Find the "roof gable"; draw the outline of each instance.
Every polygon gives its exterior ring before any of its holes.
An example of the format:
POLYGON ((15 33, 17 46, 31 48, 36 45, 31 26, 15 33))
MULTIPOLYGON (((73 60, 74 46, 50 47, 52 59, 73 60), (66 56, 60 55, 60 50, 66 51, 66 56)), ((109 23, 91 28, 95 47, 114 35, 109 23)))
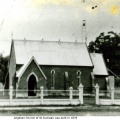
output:
POLYGON ((93 73, 95 75, 108 75, 107 69, 103 58, 102 54, 98 53, 90 53, 94 66, 93 73))
POLYGON ((27 60, 23 66, 22 66, 18 72, 17 71, 16 77, 20 78, 23 74, 32 61, 34 61, 36 65, 42 74, 45 79, 47 79, 45 75, 38 64, 34 57, 32 56, 31 58, 27 60))
POLYGON ((14 40, 15 53, 16 57, 16 64, 24 64, 25 61, 32 56, 34 56, 36 59, 39 65, 54 65, 75 66, 93 66, 91 59, 88 52, 87 47, 85 43, 79 43, 65 42, 61 42, 41 41, 23 40, 14 40))

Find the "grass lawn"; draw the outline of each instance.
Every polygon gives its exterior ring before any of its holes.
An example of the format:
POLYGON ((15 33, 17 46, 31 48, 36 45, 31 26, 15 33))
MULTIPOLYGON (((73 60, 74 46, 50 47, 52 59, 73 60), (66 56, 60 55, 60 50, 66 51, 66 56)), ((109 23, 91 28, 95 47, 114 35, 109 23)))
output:
POLYGON ((10 111, 12 110, 8 111, 4 110, 5 111, 0 111, 0 115, 3 116, 89 116, 87 115, 92 116, 113 116, 115 115, 120 116, 120 106, 79 106, 75 107, 62 109, 52 109, 52 108, 48 110, 49 109, 44 110, 46 109, 39 109, 35 108, 37 109, 34 108, 30 110, 14 110, 10 111))

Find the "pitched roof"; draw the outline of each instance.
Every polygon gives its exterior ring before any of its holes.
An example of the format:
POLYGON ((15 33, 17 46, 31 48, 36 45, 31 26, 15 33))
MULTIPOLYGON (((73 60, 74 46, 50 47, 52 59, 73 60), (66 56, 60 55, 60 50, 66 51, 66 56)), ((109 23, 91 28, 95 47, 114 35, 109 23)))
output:
POLYGON ((39 65, 56 65, 73 66, 93 66, 90 56, 88 52, 87 47, 85 43, 61 42, 44 41, 20 40, 14 40, 13 42, 15 50, 16 62, 16 64, 24 64, 25 61, 32 56, 34 56, 36 59, 39 65))
POLYGON ((45 75, 38 64, 34 57, 31 57, 31 58, 27 60, 24 64, 19 70, 18 72, 17 70, 16 77, 19 77, 20 78, 29 65, 33 60, 34 60, 38 68, 44 77, 46 79, 47 79, 45 75))
POLYGON ((107 69, 103 58, 102 54, 98 53, 90 53, 94 66, 94 67, 93 71, 94 75, 108 75, 107 69))

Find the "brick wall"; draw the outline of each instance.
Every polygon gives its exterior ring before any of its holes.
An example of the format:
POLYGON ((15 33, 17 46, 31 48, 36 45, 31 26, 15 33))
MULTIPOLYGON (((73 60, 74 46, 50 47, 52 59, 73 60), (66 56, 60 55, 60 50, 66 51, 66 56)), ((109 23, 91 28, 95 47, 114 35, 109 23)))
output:
MULTIPOLYGON (((28 87, 27 78, 30 73, 34 71, 38 77, 39 78, 39 82, 37 83, 37 87, 39 90, 40 86, 44 86, 46 90, 47 89, 51 89, 51 70, 55 70, 55 88, 53 89, 60 89, 64 90, 64 73, 67 72, 68 72, 68 79, 69 87, 71 86, 75 89, 79 88, 78 87, 77 71, 80 70, 81 72, 81 81, 85 89, 86 88, 91 89, 92 83, 90 82, 92 82, 90 78, 91 78, 91 73, 93 68, 91 67, 76 67, 78 66, 73 67, 65 66, 67 67, 63 66, 40 66, 42 70, 47 78, 47 80, 44 80, 44 78, 38 69, 35 63, 32 62, 28 68, 27 69, 22 76, 20 80, 19 87, 19 89, 27 89, 28 87)), ((67 89, 69 89, 68 87, 67 89)))
POLYGON ((39 69, 34 61, 32 61, 21 77, 19 82, 18 85, 18 89, 28 89, 28 81, 29 77, 27 77, 31 74, 29 73, 35 73, 38 79, 37 85, 37 89, 40 89, 40 86, 44 86, 45 90, 46 88, 46 81, 39 69))
POLYGON ((81 78, 82 84, 83 84, 85 88, 91 88, 92 83, 91 82, 91 78, 90 80, 91 76, 92 68, 90 67, 73 67, 65 66, 67 67, 63 66, 41 66, 41 67, 47 78, 47 85, 48 89, 51 89, 51 70, 55 70, 55 89, 64 89, 64 74, 66 70, 68 73, 68 78, 69 86, 71 86, 75 89, 79 88, 78 87, 77 71, 80 70, 81 72, 81 78))

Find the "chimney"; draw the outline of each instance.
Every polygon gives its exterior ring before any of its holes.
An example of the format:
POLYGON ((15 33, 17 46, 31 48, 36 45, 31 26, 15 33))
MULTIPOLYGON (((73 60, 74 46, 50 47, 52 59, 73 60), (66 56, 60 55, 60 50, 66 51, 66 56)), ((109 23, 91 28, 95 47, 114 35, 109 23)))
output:
POLYGON ((83 42, 87 43, 87 38, 86 25, 86 20, 83 20, 82 25, 82 42, 83 42))

